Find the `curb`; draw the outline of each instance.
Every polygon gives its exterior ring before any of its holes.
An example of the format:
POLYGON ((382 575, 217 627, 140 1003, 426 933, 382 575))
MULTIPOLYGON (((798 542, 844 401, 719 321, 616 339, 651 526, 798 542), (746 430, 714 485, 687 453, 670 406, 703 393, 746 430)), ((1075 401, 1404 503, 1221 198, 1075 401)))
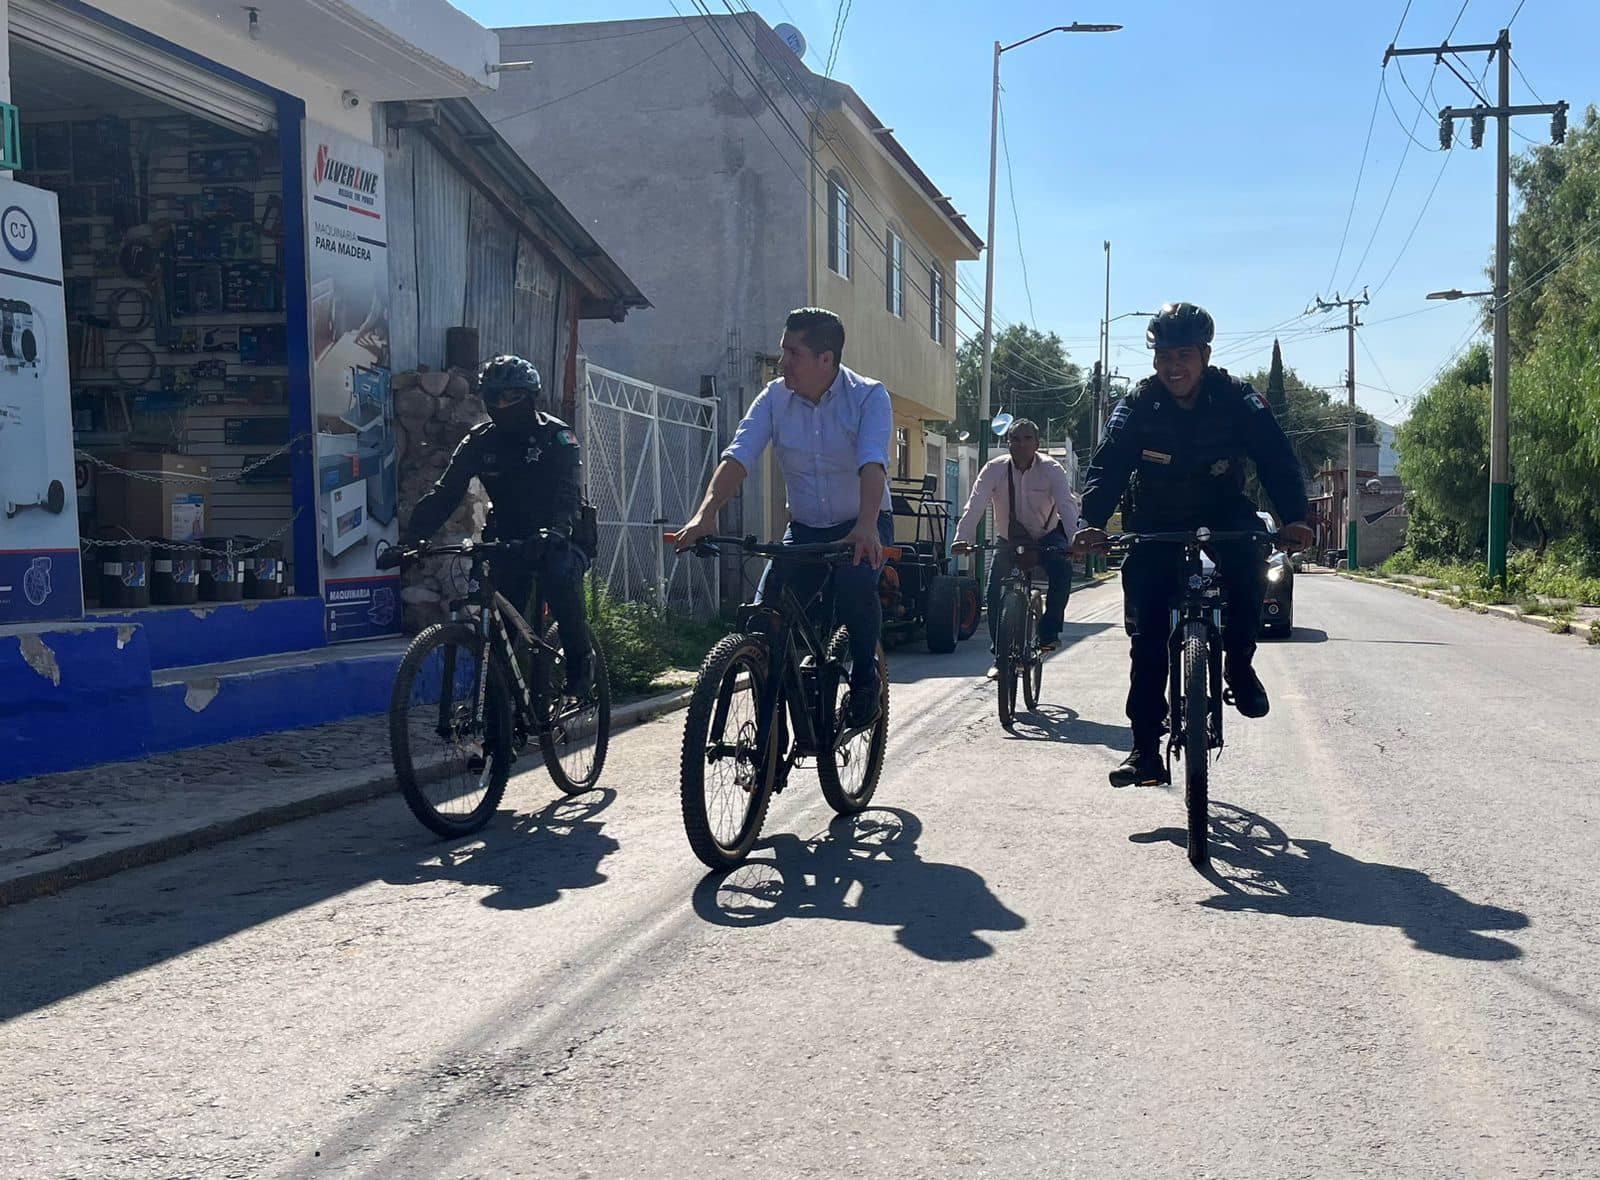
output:
MULTIPOLYGON (((71 862, 0 881, 0 907, 33 900, 130 869, 149 865, 228 840, 377 798, 396 789, 392 773, 389 769, 361 771, 353 781, 187 831, 169 833, 71 862)), ((612 714, 612 734, 686 708, 693 688, 685 688, 622 706, 612 714)))
POLYGON ((1447 592, 1428 588, 1394 583, 1383 579, 1368 577, 1346 571, 1337 571, 1337 576, 1349 580, 1390 589, 1406 594, 1439 602, 1454 608, 1471 610, 1475 613, 1495 616, 1535 627, 1547 634, 1556 635, 1581 634, 1569 626, 1565 631, 1553 631, 1551 625, 1559 621, 1549 616, 1525 614, 1508 605, 1476 603, 1447 592))

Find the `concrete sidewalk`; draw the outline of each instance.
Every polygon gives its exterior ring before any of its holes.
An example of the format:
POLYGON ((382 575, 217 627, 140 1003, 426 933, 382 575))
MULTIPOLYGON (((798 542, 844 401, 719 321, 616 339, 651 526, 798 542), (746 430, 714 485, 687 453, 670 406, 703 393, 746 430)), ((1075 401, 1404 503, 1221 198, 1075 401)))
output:
MULTIPOLYGON (((0 906, 22 901, 257 830, 394 791, 385 715, 377 715, 79 770, 0 783, 0 906)), ((690 690, 685 688, 613 708, 612 732, 686 706, 690 690)))

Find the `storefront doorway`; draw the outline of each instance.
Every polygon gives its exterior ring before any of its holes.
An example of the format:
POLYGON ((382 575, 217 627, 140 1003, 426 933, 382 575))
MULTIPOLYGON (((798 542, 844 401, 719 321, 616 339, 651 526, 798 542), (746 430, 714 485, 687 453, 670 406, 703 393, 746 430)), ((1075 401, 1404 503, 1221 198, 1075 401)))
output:
POLYGON ((291 354, 304 340, 291 340, 286 307, 286 229, 285 168, 295 175, 301 162, 282 159, 275 105, 269 99, 143 47, 130 47, 99 26, 65 30, 49 22, 72 19, 46 5, 12 6, 12 100, 22 113, 22 181, 58 194, 70 386, 86 607, 105 611, 289 595, 295 585, 295 530, 315 528, 315 516, 300 522, 292 489, 295 447, 309 455, 308 438, 293 438, 291 354))

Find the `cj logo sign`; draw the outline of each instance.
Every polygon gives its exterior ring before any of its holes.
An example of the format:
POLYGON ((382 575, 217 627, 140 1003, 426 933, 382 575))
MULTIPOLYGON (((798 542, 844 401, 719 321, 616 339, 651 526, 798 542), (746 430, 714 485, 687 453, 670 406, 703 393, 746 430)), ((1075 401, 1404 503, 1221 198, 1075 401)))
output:
POLYGON ((31 217, 21 207, 12 205, 0 215, 0 235, 8 252, 18 261, 26 262, 32 259, 37 249, 37 232, 31 217))

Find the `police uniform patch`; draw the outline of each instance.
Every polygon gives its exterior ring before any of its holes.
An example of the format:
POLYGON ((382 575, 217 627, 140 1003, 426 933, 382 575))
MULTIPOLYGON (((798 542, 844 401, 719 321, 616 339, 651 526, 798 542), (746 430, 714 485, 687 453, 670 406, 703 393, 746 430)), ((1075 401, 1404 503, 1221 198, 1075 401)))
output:
POLYGON ((1108 429, 1119 427, 1127 420, 1131 412, 1130 407, 1125 403, 1119 403, 1111 414, 1107 424, 1108 429))
POLYGON ((1265 411, 1269 410, 1269 406, 1263 397, 1258 393, 1253 390, 1244 396, 1245 404, 1255 411, 1265 411))
POLYGON ((1210 473, 1214 476, 1222 476, 1230 469, 1230 460, 1226 458, 1222 458, 1213 463, 1210 468, 1210 473))
POLYGON ((574 433, 571 429, 562 429, 555 436, 555 441, 558 445, 575 447, 578 446, 578 441, 574 433))
POLYGON ((1163 464, 1170 464, 1172 461, 1172 455, 1148 449, 1144 449, 1141 454, 1144 459, 1163 464))
POLYGON ((524 462, 531 465, 538 462, 542 455, 542 448, 535 444, 531 444, 525 453, 524 462))

